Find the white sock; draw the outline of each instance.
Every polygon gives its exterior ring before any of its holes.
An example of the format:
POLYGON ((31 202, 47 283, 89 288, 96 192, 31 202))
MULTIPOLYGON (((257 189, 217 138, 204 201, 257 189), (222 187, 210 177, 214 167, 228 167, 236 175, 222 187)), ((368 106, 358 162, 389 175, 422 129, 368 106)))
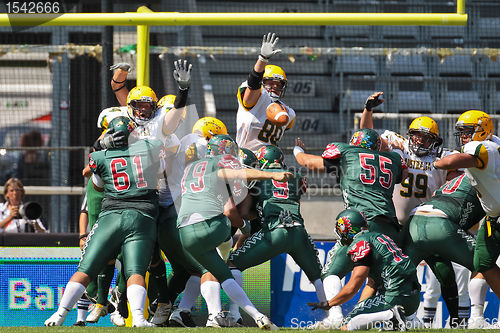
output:
POLYGON ((362 314, 360 314, 355 316, 351 318, 347 325, 347 331, 356 330, 364 330, 374 328, 374 323, 380 323, 392 319, 394 313, 390 310, 387 310, 379 312, 362 314))
POLYGON ((469 292, 471 304, 472 306, 477 305, 479 305, 483 306, 485 301, 486 296, 488 289, 488 284, 487 284, 486 280, 479 278, 474 278, 470 280, 469 285, 469 292))
POLYGON ((243 290, 234 279, 227 279, 221 284, 228 297, 232 299, 235 302, 247 313, 255 320, 264 315, 259 312, 251 302, 248 297, 243 290))
MULTIPOLYGON (((235 280, 241 288, 242 286, 243 288, 243 280, 242 273, 240 270, 236 269, 231 269, 231 272, 235 280)), ((229 299, 229 309, 230 313, 231 313, 236 316, 236 317, 241 316, 239 312, 239 305, 236 303, 231 299, 229 299)))
POLYGON ((191 310, 197 298, 200 294, 200 290, 201 278, 192 274, 187 281, 185 287, 181 300, 178 306, 179 309, 192 311, 191 310))
MULTIPOLYGON (((340 291, 342 287, 341 280, 337 275, 331 275, 326 277, 323 281, 323 286, 325 293, 326 299, 329 300, 335 297, 340 291)), ((337 319, 343 317, 342 310, 341 306, 333 306, 328 312, 328 318, 337 319)))
POLYGON ((317 297, 320 302, 325 301, 327 300, 324 289, 323 284, 321 279, 318 279, 314 281, 313 284, 316 290, 317 297))
POLYGON ((136 320, 144 319, 144 311, 145 303, 147 292, 145 288, 141 286, 136 284, 131 284, 127 289, 127 298, 129 303, 133 321, 136 320))
POLYGON ((219 282, 213 281, 206 281, 201 284, 201 293, 206 302, 207 306, 208 313, 215 315, 221 312, 222 310, 220 291, 221 286, 220 286, 219 282))
POLYGON ((78 301, 77 304, 77 317, 76 321, 78 322, 82 321, 85 322, 86 320, 87 313, 91 302, 86 298, 81 297, 78 301))
POLYGON ((69 281, 66 286, 58 308, 57 313, 62 316, 66 316, 69 311, 71 310, 78 300, 83 294, 86 288, 83 284, 76 282, 69 281))

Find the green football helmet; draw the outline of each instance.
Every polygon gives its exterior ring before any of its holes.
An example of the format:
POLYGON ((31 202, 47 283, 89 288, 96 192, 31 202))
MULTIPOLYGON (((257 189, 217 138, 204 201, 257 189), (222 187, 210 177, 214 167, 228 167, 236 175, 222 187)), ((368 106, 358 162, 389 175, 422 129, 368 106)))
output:
POLYGON ((270 168, 285 168, 284 161, 284 156, 281 150, 277 146, 271 145, 260 147, 256 155, 260 165, 261 169, 270 168))
POLYGON ((226 135, 214 135, 210 140, 207 146, 206 157, 213 157, 218 155, 222 155, 229 154, 236 157, 238 156, 238 147, 236 143, 230 136, 226 135))
POLYGON ((258 167, 259 163, 255 154, 250 150, 246 148, 240 148, 239 151, 239 156, 238 158, 240 162, 243 166, 245 166, 253 168, 258 167))
POLYGON ((339 239, 342 245, 350 245, 352 242, 355 235, 362 231, 367 229, 368 225, 366 220, 363 214, 357 210, 351 209, 346 209, 338 214, 336 218, 335 227, 335 233, 339 239))
POLYGON ((135 126, 134 122, 129 118, 124 116, 120 116, 113 119, 112 119, 107 128, 108 131, 112 129, 113 129, 114 132, 124 131, 125 135, 127 141, 130 134, 133 130, 134 130, 135 126))
POLYGON ((380 139, 378 133, 372 129, 364 128, 366 129, 361 129, 355 132, 352 136, 350 141, 350 145, 357 146, 372 150, 379 150, 380 144, 380 139))

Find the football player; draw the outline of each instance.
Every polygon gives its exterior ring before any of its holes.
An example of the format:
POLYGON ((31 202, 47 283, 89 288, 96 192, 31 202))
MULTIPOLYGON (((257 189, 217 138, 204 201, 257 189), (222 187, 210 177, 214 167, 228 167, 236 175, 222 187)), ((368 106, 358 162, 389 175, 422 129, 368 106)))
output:
MULTIPOLYGON (((212 313, 208 299, 218 300, 219 304, 212 304, 220 309, 220 295, 206 294, 205 284, 220 283, 226 294, 250 315, 261 329, 276 329, 269 319, 255 308, 239 285, 234 279, 227 265, 216 250, 217 246, 230 237, 230 221, 224 214, 224 207, 230 196, 244 196, 242 181, 248 181, 262 179, 273 179, 277 181, 287 181, 292 174, 288 172, 278 172, 274 173, 242 168, 236 158, 238 148, 235 142, 227 135, 218 135, 211 138, 207 147, 207 157, 189 164, 185 170, 181 185, 182 191, 182 198, 181 205, 178 215, 177 225, 183 247, 204 267, 204 273, 201 280, 201 293, 207 301, 209 309, 209 320, 219 321, 219 313, 212 313), (208 273, 212 274, 218 282, 214 281, 208 273), (227 193, 230 188, 232 193, 227 193)), ((219 326, 225 325, 221 322, 219 326)))
MULTIPOLYGON (((442 185, 460 174, 455 171, 438 170, 432 167, 432 162, 451 154, 449 150, 441 148, 443 141, 439 134, 439 129, 437 124, 431 117, 424 116, 414 119, 410 125, 406 138, 397 133, 387 130, 381 135, 381 144, 384 149, 398 152, 405 161, 408 168, 408 177, 394 188, 393 199, 399 223, 404 226, 400 246, 404 246, 408 237, 407 224, 411 211, 420 204, 431 199, 432 193, 442 185)), ((460 285, 459 291, 459 304, 456 298, 457 293, 456 284, 450 281, 455 279, 451 263, 447 262, 439 273, 440 280, 445 281, 441 286, 442 292, 452 318, 457 317, 462 319, 468 317, 469 305, 467 284, 469 271, 462 266, 455 265, 459 282, 466 282, 460 285)), ((372 109, 386 101, 382 97, 384 92, 375 92, 366 100, 359 127, 373 129, 372 109)), ((423 305, 426 310, 423 318, 424 322, 432 322, 436 311, 437 299, 428 297, 424 297, 423 305)), ((435 271, 437 264, 429 261, 428 263, 435 271)), ((433 289, 428 288, 427 293, 433 289)))
MULTIPOLYGON (((233 266, 232 270, 233 276, 238 276, 237 281, 242 281, 241 275, 243 270, 260 264, 282 253, 288 253, 303 270, 315 288, 319 302, 326 300, 321 279, 321 265, 319 261, 316 247, 304 227, 304 221, 300 213, 300 199, 306 190, 306 179, 297 172, 293 172, 288 181, 284 182, 279 182, 273 179, 260 181, 251 189, 255 192, 258 209, 262 222, 262 229, 251 236, 237 249, 229 257, 229 265, 233 266)), ((257 156, 261 169, 273 172, 280 172, 287 171, 284 162, 284 155, 278 147, 271 145, 260 147, 257 156)))
MULTIPOLYGON (((371 129, 361 129, 353 134, 349 144, 341 143, 330 143, 321 156, 312 155, 304 152, 305 144, 297 137, 294 154, 298 163, 306 168, 339 176, 345 207, 360 210, 367 218, 370 230, 388 235, 392 239, 397 240, 399 236, 399 227, 393 202, 392 195, 395 184, 400 183, 407 175, 406 165, 400 156, 394 152, 380 152, 380 142, 378 133, 371 129)), ((337 244, 327 255, 327 262, 324 268, 322 277, 327 298, 333 297, 340 289, 341 285, 340 281, 352 268, 352 264, 346 258, 346 248, 337 244)), ((340 306, 335 306, 329 311, 329 315, 322 324, 329 327, 337 327, 342 317, 340 306)))
POLYGON ((483 274, 492 290, 500 298, 500 268, 495 264, 500 252, 500 230, 499 226, 500 206, 500 139, 494 135, 494 129, 493 122, 490 116, 484 112, 477 110, 470 110, 463 113, 456 122, 456 131, 457 140, 461 148, 461 153, 452 155, 434 162, 433 166, 438 169, 447 169, 466 168, 465 172, 472 185, 477 191, 480 202, 487 216, 479 228, 474 256, 474 266, 477 271, 483 274))
POLYGON ((237 122, 237 130, 236 141, 239 147, 245 148, 249 149, 255 153, 262 145, 277 145, 279 142, 285 130, 292 128, 295 118, 295 111, 281 101, 286 91, 287 81, 286 75, 282 68, 278 66, 268 64, 270 58, 282 50, 276 49, 276 45, 279 39, 274 33, 269 33, 264 35, 259 57, 248 77, 247 81, 243 82, 238 89, 237 96, 238 101, 237 122), (289 116, 289 122, 283 126, 278 126, 272 123, 267 119, 266 110, 269 105, 274 102, 278 102, 285 107, 289 116))
POLYGON ((339 214, 336 219, 335 230, 342 244, 349 246, 348 255, 354 266, 351 276, 348 282, 336 296, 328 301, 316 303, 307 303, 315 309, 319 308, 327 310, 334 306, 338 306, 350 300, 359 290, 368 277, 372 279, 376 285, 385 287, 379 293, 359 302, 347 316, 342 330, 365 330, 370 329, 381 323, 388 322, 385 328, 396 330, 406 330, 405 314, 411 314, 417 311, 420 297, 420 285, 417 278, 415 266, 390 237, 379 232, 367 230, 368 223, 360 212, 354 209, 346 209, 339 214))
MULTIPOLYGON (((155 187, 158 182, 158 172, 162 164, 161 159, 164 155, 164 148, 161 140, 140 140, 124 147, 90 153, 90 165, 94 174, 92 180, 96 190, 105 192, 101 212, 96 223, 87 237, 82 256, 77 272, 71 278, 66 287, 58 309, 50 318, 45 321, 45 326, 61 326, 67 314, 84 291, 88 284, 111 259, 115 258, 121 250, 124 254, 123 262, 127 279, 127 294, 133 319, 133 325, 137 327, 149 327, 154 325, 146 321, 143 314, 146 295, 144 276, 151 257, 156 237, 156 219, 158 212, 158 200, 155 187)), ((117 117, 108 125, 115 130, 123 132, 127 138, 135 125, 126 117, 117 117)))

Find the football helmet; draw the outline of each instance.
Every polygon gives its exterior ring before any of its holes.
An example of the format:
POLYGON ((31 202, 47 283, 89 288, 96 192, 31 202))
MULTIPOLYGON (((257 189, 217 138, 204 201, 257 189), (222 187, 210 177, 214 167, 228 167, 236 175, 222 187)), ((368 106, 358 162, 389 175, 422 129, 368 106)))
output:
POLYGON ((350 145, 362 147, 368 149, 375 150, 379 150, 380 144, 380 140, 379 135, 376 131, 372 129, 365 128, 357 131, 353 134, 350 141, 350 145))
POLYGON ((114 129, 114 133, 121 131, 125 132, 126 139, 127 141, 130 134, 134 129, 135 125, 133 121, 127 117, 123 116, 119 116, 112 119, 107 128, 107 130, 114 129))
POLYGON ((355 235, 362 231, 367 229, 368 227, 367 221, 362 213, 354 209, 346 209, 338 214, 336 218, 335 227, 335 233, 339 240, 342 245, 350 245, 355 235))
POLYGON ((240 162, 243 166, 254 168, 258 166, 259 165, 259 161, 258 161, 256 156, 251 150, 244 148, 240 148, 239 151, 239 156, 238 158, 240 162))
POLYGON ((139 125, 143 125, 153 118, 157 109, 157 104, 158 100, 156 94, 150 87, 146 86, 137 86, 132 89, 129 93, 127 99, 127 103, 128 107, 127 111, 130 118, 139 125))
POLYGON ((193 125, 192 134, 197 132, 201 134, 208 142, 214 135, 227 135, 227 129, 223 122, 216 118, 212 117, 205 117, 200 119, 193 125))
POLYGON ((456 123, 456 130, 455 134, 458 146, 461 146, 470 141, 482 141, 486 140, 491 139, 494 131, 494 125, 492 120, 490 116, 486 113, 482 111, 478 110, 470 110, 463 113, 458 119, 456 123), (468 141, 464 143, 462 138, 468 138, 468 141))
POLYGON ((272 168, 285 168, 284 161, 284 156, 281 150, 276 146, 270 145, 266 145, 268 146, 263 146, 258 150, 256 155, 260 165, 261 169, 272 168))
POLYGON ((283 97, 285 93, 287 85, 287 80, 286 75, 282 68, 278 66, 274 65, 266 65, 262 81, 265 89, 267 90, 274 102, 275 101, 283 97))
POLYGON ((236 157, 238 156, 238 147, 236 143, 230 136, 226 135, 214 135, 209 141, 207 146, 206 157, 213 157, 218 155, 222 155, 229 154, 236 157))
POLYGON ((442 145, 443 141, 439 134, 438 124, 430 117, 423 116, 417 118, 412 121, 409 127, 408 134, 409 143, 408 145, 410 150, 418 156, 425 156, 431 154, 439 154, 438 147, 442 145))
POLYGON ((174 106, 174 102, 176 98, 176 96, 171 94, 163 96, 159 101, 158 100, 157 107, 160 108, 166 106, 169 110, 173 108, 174 106))

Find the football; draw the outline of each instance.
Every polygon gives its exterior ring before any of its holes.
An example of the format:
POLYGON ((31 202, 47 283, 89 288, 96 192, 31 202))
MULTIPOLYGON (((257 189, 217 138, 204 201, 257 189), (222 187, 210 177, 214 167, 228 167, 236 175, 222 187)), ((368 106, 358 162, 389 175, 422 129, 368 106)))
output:
POLYGON ((270 122, 278 126, 282 126, 286 125, 289 121, 289 115, 285 107, 279 103, 275 102, 269 105, 266 110, 266 115, 270 122))

